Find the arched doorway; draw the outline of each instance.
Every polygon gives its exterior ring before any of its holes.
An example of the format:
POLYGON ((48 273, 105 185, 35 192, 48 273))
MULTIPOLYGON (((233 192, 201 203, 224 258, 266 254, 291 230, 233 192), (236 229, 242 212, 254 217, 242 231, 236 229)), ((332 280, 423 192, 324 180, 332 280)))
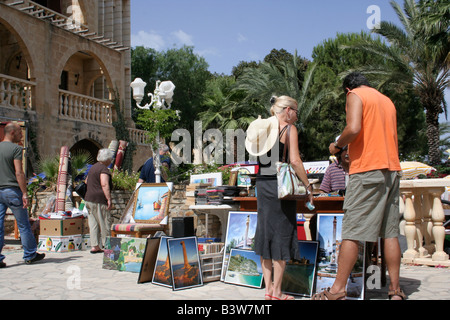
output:
POLYGON ((94 165, 97 161, 97 156, 98 152, 101 148, 101 146, 95 142, 91 140, 85 139, 83 139, 74 144, 70 149, 70 152, 72 157, 76 155, 86 154, 88 157, 87 165, 88 164, 94 165))

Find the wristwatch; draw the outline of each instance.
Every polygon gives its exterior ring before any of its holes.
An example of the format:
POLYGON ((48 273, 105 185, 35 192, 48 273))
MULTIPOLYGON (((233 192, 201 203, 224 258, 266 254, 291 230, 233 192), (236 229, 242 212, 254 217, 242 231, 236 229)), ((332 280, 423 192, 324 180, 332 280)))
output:
POLYGON ((334 147, 337 149, 341 150, 344 148, 342 148, 337 145, 337 142, 338 141, 334 142, 334 147))

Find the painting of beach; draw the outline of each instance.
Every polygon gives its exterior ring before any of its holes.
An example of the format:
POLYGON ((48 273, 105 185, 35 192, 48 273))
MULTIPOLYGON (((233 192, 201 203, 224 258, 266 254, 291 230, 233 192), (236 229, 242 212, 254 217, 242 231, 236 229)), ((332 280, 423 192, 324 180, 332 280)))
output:
POLYGON ((224 282, 227 283, 251 287, 258 288, 262 287, 263 276, 260 257, 253 251, 234 249, 232 249, 230 254, 229 263, 228 263, 224 282))

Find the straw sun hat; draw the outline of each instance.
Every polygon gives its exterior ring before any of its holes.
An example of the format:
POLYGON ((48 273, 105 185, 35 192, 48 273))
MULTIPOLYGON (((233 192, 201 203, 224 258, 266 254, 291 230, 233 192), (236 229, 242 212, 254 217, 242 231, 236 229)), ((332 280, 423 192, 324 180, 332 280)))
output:
POLYGON ((247 131, 247 135, 245 143, 246 149, 250 155, 259 156, 264 154, 271 150, 277 140, 278 136, 278 120, 276 116, 271 117, 267 119, 263 119, 259 115, 258 119, 254 120, 249 126, 247 131))

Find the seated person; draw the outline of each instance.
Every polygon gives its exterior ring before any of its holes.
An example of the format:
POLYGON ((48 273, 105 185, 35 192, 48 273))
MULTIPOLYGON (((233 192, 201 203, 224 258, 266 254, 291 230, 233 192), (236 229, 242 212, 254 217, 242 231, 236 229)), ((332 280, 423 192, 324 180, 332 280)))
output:
POLYGON ((328 193, 342 191, 346 190, 346 182, 348 177, 349 167, 350 163, 348 153, 348 146, 345 146, 340 152, 336 154, 337 162, 333 162, 327 169, 325 173, 324 177, 320 186, 321 193, 328 193))

